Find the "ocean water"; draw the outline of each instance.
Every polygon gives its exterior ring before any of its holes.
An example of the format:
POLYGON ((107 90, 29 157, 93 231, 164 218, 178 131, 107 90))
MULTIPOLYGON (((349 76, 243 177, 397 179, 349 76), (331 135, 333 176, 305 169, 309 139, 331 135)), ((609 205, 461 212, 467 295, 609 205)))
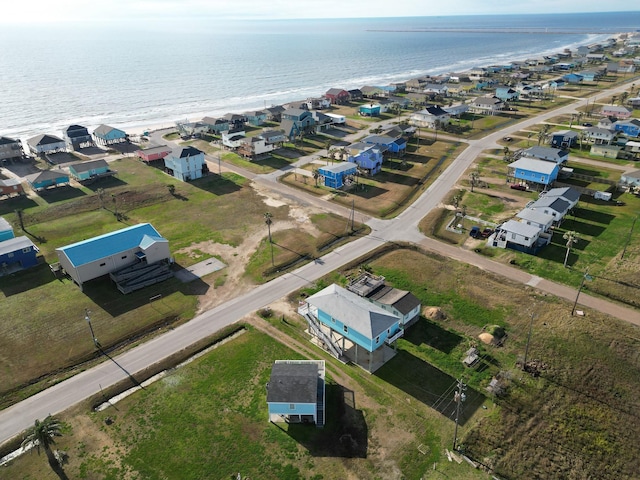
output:
POLYGON ((24 28, 11 27, 0 30, 0 134, 24 139, 40 133, 60 134, 70 124, 78 123, 91 128, 103 123, 122 128, 170 125, 177 120, 200 120, 204 115, 218 116, 228 112, 242 112, 322 94, 329 88, 357 88, 367 85, 386 85, 421 75, 463 71, 473 67, 532 57, 603 40, 612 36, 611 32, 628 32, 640 29, 640 12, 587 14, 476 16, 226 22, 222 24, 214 18, 187 18, 168 21, 146 21, 139 19, 107 25, 59 25, 24 28), (420 28, 520 29, 521 33, 420 32, 420 28))

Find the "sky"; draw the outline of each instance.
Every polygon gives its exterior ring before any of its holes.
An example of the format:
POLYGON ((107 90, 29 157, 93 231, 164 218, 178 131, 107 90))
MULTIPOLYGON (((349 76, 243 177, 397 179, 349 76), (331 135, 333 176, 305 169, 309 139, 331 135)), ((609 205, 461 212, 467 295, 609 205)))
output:
POLYGON ((0 24, 28 24, 91 21, 100 22, 121 20, 207 16, 229 19, 279 19, 312 18, 410 17, 419 16, 547 13, 565 13, 640 10, 640 6, 629 0, 453 0, 438 2, 419 0, 243 0, 106 0, 101 1, 83 0, 2 0, 0 24))

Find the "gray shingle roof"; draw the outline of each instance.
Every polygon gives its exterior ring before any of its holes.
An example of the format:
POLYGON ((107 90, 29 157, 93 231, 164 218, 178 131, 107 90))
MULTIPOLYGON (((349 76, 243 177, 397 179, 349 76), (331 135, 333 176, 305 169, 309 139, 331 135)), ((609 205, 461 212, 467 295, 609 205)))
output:
POLYGON ((277 363, 273 365, 267 392, 267 402, 288 403, 315 403, 317 398, 318 386, 318 364, 295 364, 277 363))

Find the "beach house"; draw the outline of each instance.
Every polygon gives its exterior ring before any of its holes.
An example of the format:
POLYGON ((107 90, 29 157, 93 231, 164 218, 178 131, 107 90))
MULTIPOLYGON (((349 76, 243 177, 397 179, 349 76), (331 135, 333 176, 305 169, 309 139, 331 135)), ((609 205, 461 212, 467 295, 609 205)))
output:
POLYGON ((230 123, 228 119, 224 118, 215 118, 207 116, 201 120, 201 123, 206 124, 208 128, 208 132, 219 135, 221 132, 226 131, 230 129, 230 123))
POLYGON ((414 126, 424 128, 436 128, 436 125, 445 125, 449 123, 451 114, 444 109, 438 106, 431 106, 417 112, 412 113, 409 120, 409 123, 414 126))
POLYGON ((72 151, 78 150, 84 148, 90 147, 95 145, 93 138, 86 127, 79 125, 71 125, 64 130, 63 135, 66 145, 67 150, 72 151))
POLYGON ((318 169, 318 173, 323 178, 324 186, 336 189, 340 189, 351 182, 351 178, 357 174, 357 167, 355 164, 348 162, 342 162, 331 165, 323 166, 318 169))
POLYGON ((534 146, 524 150, 523 156, 535 158, 546 161, 553 162, 558 164, 562 164, 567 162, 569 154, 568 150, 562 150, 558 148, 539 146, 534 146))
POLYGON ((600 115, 608 117, 614 117, 621 120, 627 119, 631 117, 632 111, 623 106, 613 105, 604 105, 600 111, 600 115))
POLYGON ((529 224, 513 220, 509 220, 498 226, 489 241, 494 247, 503 248, 508 248, 526 253, 535 254, 542 245, 546 244, 546 239, 541 245, 538 241, 542 230, 539 226, 529 224))
POLYGON ((208 168, 206 164, 204 153, 195 147, 190 146, 179 149, 173 151, 164 158, 165 170, 168 174, 182 181, 190 181, 200 178, 208 173, 208 168))
POLYGON ((531 157, 524 156, 508 165, 508 178, 519 181, 541 185, 545 187, 551 184, 557 179, 560 169, 560 165, 554 162, 546 161, 531 157))
POLYGON ((41 134, 36 136, 32 137, 27 140, 27 144, 32 154, 36 155, 49 154, 66 151, 66 142, 55 135, 41 134))
POLYGON ((136 155, 143 161, 147 163, 154 161, 161 160, 171 153, 172 149, 165 145, 158 146, 142 149, 136 151, 136 155))
POLYGON ((347 103, 350 99, 350 95, 348 91, 344 89, 338 88, 331 88, 325 93, 325 97, 330 100, 332 104, 342 104, 347 103))
POLYGON ((23 157, 23 150, 21 141, 8 137, 0 136, 0 166, 7 160, 15 159, 19 159, 23 157))
POLYGON ((382 150, 377 145, 369 144, 361 142, 357 142, 346 147, 348 154, 347 161, 357 165, 360 172, 366 175, 374 175, 382 170, 383 157, 382 150))
POLYGON ((495 96, 483 96, 474 98, 469 105, 469 110, 473 113, 488 115, 494 115, 498 113, 503 110, 505 106, 502 100, 495 96))
POLYGON ((362 140, 362 143, 378 146, 382 153, 389 152, 400 156, 404 154, 406 150, 407 143, 406 139, 400 136, 394 137, 383 135, 369 135, 362 140))
POLYGON ((78 181, 83 182, 96 180, 105 177, 114 175, 118 172, 109 169, 109 164, 103 159, 96 160, 76 163, 69 165, 69 170, 71 177, 78 181))
POLYGON ((25 177, 28 183, 34 190, 39 191, 51 187, 56 187, 61 185, 65 185, 69 183, 69 175, 61 170, 53 170, 46 170, 31 174, 25 177))
POLYGON ((325 423, 325 360, 276 360, 272 367, 269 381, 266 386, 267 392, 266 398, 268 409, 268 418, 270 422, 302 423, 314 424, 318 427, 323 427, 325 423))
POLYGON ((551 146, 559 149, 564 150, 569 149, 576 146, 578 138, 578 132, 571 130, 563 130, 561 131, 553 132, 551 135, 551 146))
POLYGON ((307 321, 312 340, 340 359, 348 359, 370 372, 374 371, 395 355, 394 350, 388 346, 404 334, 404 330, 400 328, 400 318, 370 301, 336 284, 332 284, 306 299, 299 307, 298 311, 307 321))
POLYGON ((60 265, 76 284, 82 287, 85 282, 116 271, 134 264, 141 263, 148 265, 169 261, 170 255, 168 241, 160 235, 149 222, 128 227, 65 246, 56 249, 60 265))
POLYGON ((37 255, 39 251, 38 247, 26 236, 19 236, 10 238, 0 242, 0 276, 10 274, 20 270, 38 265, 37 255))
POLYGON ((8 196, 19 195, 24 193, 24 188, 19 179, 12 178, 7 179, 0 179, 0 196, 8 196))
POLYGON ((620 132, 628 137, 637 138, 640 136, 640 120, 636 119, 632 119, 630 120, 618 121, 613 124, 614 128, 616 132, 620 132))
POLYGON ((93 135, 95 139, 96 143, 101 145, 106 146, 114 144, 126 142, 128 139, 127 133, 122 130, 106 125, 102 124, 93 131, 93 135))

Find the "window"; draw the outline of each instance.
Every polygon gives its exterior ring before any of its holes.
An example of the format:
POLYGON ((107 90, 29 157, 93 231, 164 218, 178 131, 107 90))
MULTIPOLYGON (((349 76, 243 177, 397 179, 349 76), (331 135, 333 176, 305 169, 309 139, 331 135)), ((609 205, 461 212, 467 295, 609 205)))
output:
POLYGON ((23 248, 22 251, 24 253, 28 253, 32 250, 31 249, 30 247, 25 247, 27 248, 23 248))
POLYGON ((391 328, 387 329, 387 333, 389 336, 391 332, 390 329, 391 328))
POLYGON ((8 253, 8 258, 12 258, 14 257, 14 253, 12 252, 8 253))
POLYGON ((106 263, 102 263, 101 262, 100 267, 102 267, 106 266, 106 263))
POLYGON ((336 323, 336 322, 335 318, 331 317, 331 319, 332 323, 336 323))
POLYGON ((380 342, 380 336, 377 336, 375 340, 375 342, 376 344, 380 342))
POLYGON ((344 325, 343 328, 344 333, 348 333, 348 326, 344 325))
POLYGON ((290 411, 291 410, 295 410, 295 404, 291 403, 289 406, 290 411))
POLYGON ((126 259, 127 257, 127 255, 125 255, 120 258, 122 259, 126 259))

